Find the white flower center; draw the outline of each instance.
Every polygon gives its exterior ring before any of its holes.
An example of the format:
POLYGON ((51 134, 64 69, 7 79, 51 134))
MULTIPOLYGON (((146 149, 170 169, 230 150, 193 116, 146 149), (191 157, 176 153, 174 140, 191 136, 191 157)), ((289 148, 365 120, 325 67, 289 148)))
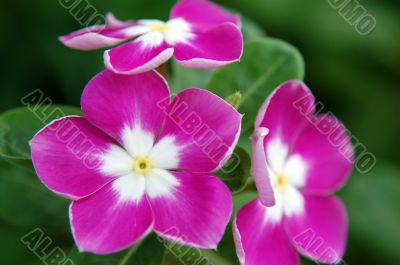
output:
POLYGON ((101 172, 105 175, 118 178, 113 183, 113 188, 118 194, 121 201, 139 201, 145 193, 151 198, 166 196, 172 196, 174 188, 180 184, 173 174, 169 170, 177 169, 179 162, 179 146, 176 145, 173 137, 165 137, 154 144, 155 137, 152 133, 142 130, 139 125, 135 125, 133 129, 126 127, 122 134, 123 147, 112 144, 109 149, 101 158, 103 162, 100 168, 101 172))
POLYGON ((280 139, 274 139, 269 142, 266 150, 268 159, 267 163, 275 196, 276 203, 275 206, 268 208, 266 216, 266 221, 275 223, 279 223, 283 216, 289 216, 297 214, 301 214, 304 210, 304 199, 299 189, 304 186, 307 167, 306 162, 298 155, 294 155, 288 156, 289 152, 288 146, 284 145, 280 139))
POLYGON ((194 35, 191 31, 190 24, 181 18, 175 18, 177 19, 172 19, 166 22, 159 20, 139 20, 138 25, 132 26, 124 30, 124 33, 133 36, 142 35, 137 39, 142 42, 144 48, 151 47, 156 47, 160 45, 165 41, 169 45, 173 45, 180 42, 186 43, 190 39, 194 37, 194 35))

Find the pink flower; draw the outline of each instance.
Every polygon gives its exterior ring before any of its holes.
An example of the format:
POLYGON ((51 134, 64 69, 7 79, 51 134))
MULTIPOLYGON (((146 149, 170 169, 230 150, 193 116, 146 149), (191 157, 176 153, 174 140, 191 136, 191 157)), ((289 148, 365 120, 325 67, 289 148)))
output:
POLYGON ((241 115, 223 100, 208 91, 194 88, 182 91, 170 102, 169 88, 164 79, 154 71, 128 76, 115 74, 106 69, 92 79, 83 92, 81 101, 84 117, 69 116, 56 120, 36 134, 31 142, 32 158, 35 169, 40 179, 49 189, 57 194, 73 200, 69 212, 73 236, 80 250, 103 254, 119 251, 134 244, 153 231, 163 238, 194 247, 211 249, 216 247, 224 232, 232 211, 231 191, 213 174, 231 154, 240 134, 241 115))
POLYGON ((107 17, 107 25, 97 26, 77 31, 60 38, 61 42, 72 48, 83 50, 91 50, 113 46, 128 41, 128 42, 110 50, 105 51, 104 58, 106 67, 116 73, 125 74, 135 74, 154 69, 174 56, 182 66, 197 68, 210 68, 219 67, 239 60, 242 54, 243 44, 242 36, 239 26, 240 22, 238 17, 227 12, 218 6, 206 0, 181 0, 173 7, 169 20, 165 22, 153 19, 124 22, 115 19, 110 13, 107 17))
POLYGON ((253 166, 252 171, 260 197, 252 201, 240 209, 234 222, 233 230, 237 252, 241 264, 252 265, 268 264, 273 265, 299 265, 299 257, 296 251, 314 260, 324 263, 337 263, 344 254, 346 242, 348 221, 345 207, 339 199, 331 195, 344 184, 351 172, 353 153, 349 138, 343 125, 332 116, 315 114, 314 98, 309 89, 302 83, 295 81, 289 81, 277 89, 265 102, 260 110, 255 123, 255 133, 252 140, 253 148, 253 166))

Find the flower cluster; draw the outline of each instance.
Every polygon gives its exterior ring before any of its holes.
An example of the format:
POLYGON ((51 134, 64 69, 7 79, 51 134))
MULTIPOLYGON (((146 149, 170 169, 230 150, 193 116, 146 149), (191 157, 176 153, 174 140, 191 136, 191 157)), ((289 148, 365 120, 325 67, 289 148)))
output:
MULTIPOLYGON (((232 196, 226 185, 214 175, 231 156, 240 137, 242 114, 224 100, 206 90, 195 88, 183 90, 171 99, 167 81, 154 70, 173 56, 183 66, 195 68, 220 67, 241 59, 243 43, 239 17, 206 0, 181 0, 173 7, 168 22, 156 20, 119 21, 109 13, 106 24, 77 31, 59 38, 65 45, 76 49, 87 50, 116 46, 104 52, 105 70, 94 77, 85 88, 81 97, 83 117, 69 116, 55 120, 37 133, 31 141, 32 161, 38 176, 45 186, 56 194, 72 200, 69 211, 72 233, 79 250, 99 254, 114 253, 135 244, 153 231, 163 238, 188 246, 214 250, 222 238, 232 213, 232 196), (77 146, 87 146, 86 153, 75 152, 77 146)), ((273 264, 299 265, 298 252, 318 262, 337 263, 344 254, 347 232, 347 217, 345 208, 339 199, 330 195, 344 185, 352 169, 352 147, 345 128, 336 118, 326 115, 316 115, 313 97, 309 89, 300 81, 288 81, 274 91, 261 107, 255 121, 252 139, 252 174, 260 196, 242 207, 233 221, 233 232, 237 254, 241 263, 247 265, 273 264), (316 124, 335 124, 336 131, 342 138, 341 150, 329 141, 316 124), (314 236, 321 238, 320 243, 313 241, 314 236)))
POLYGON ((267 264, 299 264, 299 257, 295 250, 316 261, 330 264, 339 262, 344 253, 347 231, 347 214, 341 201, 330 194, 342 187, 350 174, 353 160, 344 154, 353 154, 349 138, 343 125, 333 117, 322 115, 314 116, 315 108, 311 92, 302 82, 290 81, 277 88, 259 110, 255 123, 255 130, 252 140, 253 149, 252 164, 252 171, 259 194, 258 198, 247 204, 240 209, 234 222, 233 229, 238 256, 242 264, 250 265, 267 264), (345 150, 340 150, 314 125, 322 123, 333 124, 341 138, 345 150))
POLYGON ((204 0, 180 0, 172 9, 169 20, 165 22, 154 19, 148 19, 124 22, 117 20, 111 13, 107 17, 107 25, 102 25, 80 30, 60 38, 65 45, 75 49, 88 50, 103 48, 125 43, 104 52, 104 61, 107 68, 119 74, 138 74, 156 68, 174 56, 178 62, 184 66, 194 68, 204 68, 219 67, 239 60, 241 56, 243 47, 242 35, 240 29, 240 21, 238 17, 225 11, 214 4, 204 0))

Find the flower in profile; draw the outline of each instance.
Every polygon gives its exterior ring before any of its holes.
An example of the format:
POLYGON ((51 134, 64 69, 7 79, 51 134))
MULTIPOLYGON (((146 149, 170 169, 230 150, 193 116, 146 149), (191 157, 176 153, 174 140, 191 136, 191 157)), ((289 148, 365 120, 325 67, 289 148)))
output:
POLYGON ((165 22, 153 19, 123 22, 118 20, 112 15, 108 14, 106 25, 96 26, 74 32, 60 38, 61 42, 72 48, 83 50, 91 50, 113 46, 125 42, 121 45, 106 51, 103 56, 106 67, 116 73, 123 74, 135 74, 145 72, 155 68, 168 60, 173 56, 182 66, 194 68, 213 68, 222 66, 239 60, 242 54, 243 44, 239 18, 207 0, 180 0, 172 9, 169 20, 165 22))
POLYGON ((299 256, 296 251, 318 262, 325 263, 334 263, 339 262, 344 253, 346 243, 348 222, 345 208, 341 201, 331 194, 343 186, 351 172, 353 161, 353 152, 349 137, 343 125, 334 116, 315 114, 314 98, 309 89, 301 82, 289 81, 278 88, 265 102, 259 111, 255 124, 255 132, 252 139, 253 152, 252 171, 260 197, 242 207, 237 214, 233 227, 237 254, 242 264, 251 265, 259 265, 263 264, 278 265, 282 264, 293 265, 299 264, 299 256))
POLYGON ((105 70, 93 78, 85 88, 81 101, 84 117, 68 116, 54 121, 36 134, 31 143, 32 161, 40 179, 52 192, 73 200, 69 209, 71 227, 76 244, 80 250, 101 254, 116 252, 135 244, 153 230, 162 238, 190 246, 209 249, 216 247, 224 232, 232 211, 232 203, 230 191, 219 179, 211 174, 219 169, 230 156, 237 142, 240 131, 241 115, 222 99, 205 90, 192 88, 182 91, 170 101, 169 89, 164 79, 154 71, 133 75, 121 75, 105 70))

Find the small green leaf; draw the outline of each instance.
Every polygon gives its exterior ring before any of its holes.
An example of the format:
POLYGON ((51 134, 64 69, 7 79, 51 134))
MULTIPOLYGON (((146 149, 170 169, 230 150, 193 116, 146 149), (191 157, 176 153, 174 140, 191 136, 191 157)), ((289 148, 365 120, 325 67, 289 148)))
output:
POLYGON ((242 128, 242 136, 239 143, 248 150, 250 146, 249 138, 252 130, 252 126, 258 110, 269 94, 276 88, 285 81, 294 79, 299 80, 303 79, 304 73, 304 65, 302 57, 298 50, 284 41, 270 38, 264 38, 246 42, 244 48, 244 53, 241 62, 233 64, 221 69, 217 70, 212 77, 208 87, 212 91, 224 99, 233 93, 239 91, 242 93, 242 102, 239 111, 244 114, 242 128))
POLYGON ((238 109, 241 103, 241 100, 242 96, 240 92, 236 92, 226 98, 225 100, 232 106, 236 109, 238 109))
POLYGON ((158 238, 156 234, 152 233, 144 239, 139 243, 132 247, 124 251, 115 254, 105 255, 96 255, 88 253, 80 253, 76 247, 73 248, 68 258, 73 261, 75 265, 161 265, 164 257, 164 253, 165 247, 162 241, 162 239, 158 238))
POLYGON ((233 193, 239 192, 245 188, 248 179, 250 175, 250 170, 251 162, 250 155, 244 149, 239 146, 237 146, 233 153, 231 157, 222 169, 215 174, 230 188, 233 193))
POLYGON ((7 111, 0 115, 0 157, 1 157, 9 162, 23 166, 31 169, 30 152, 29 142, 37 132, 47 124, 57 118, 67 115, 80 115, 81 111, 74 107, 51 105, 46 106, 28 106, 7 111))

